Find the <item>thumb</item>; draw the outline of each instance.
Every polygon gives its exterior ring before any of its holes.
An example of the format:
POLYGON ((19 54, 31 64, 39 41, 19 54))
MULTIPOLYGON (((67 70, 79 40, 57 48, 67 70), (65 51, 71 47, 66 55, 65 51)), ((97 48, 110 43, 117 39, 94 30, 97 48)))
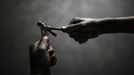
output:
POLYGON ((45 33, 47 34, 43 36, 40 40, 39 45, 39 49, 47 50, 49 47, 50 43, 49 42, 50 38, 48 33, 45 33))
POLYGON ((76 17, 72 19, 69 24, 74 24, 79 23, 83 21, 83 18, 79 17, 76 17))
POLYGON ((72 24, 64 26, 62 26, 62 31, 68 33, 76 31, 80 31, 82 27, 82 24, 80 23, 76 23, 78 24, 72 24))

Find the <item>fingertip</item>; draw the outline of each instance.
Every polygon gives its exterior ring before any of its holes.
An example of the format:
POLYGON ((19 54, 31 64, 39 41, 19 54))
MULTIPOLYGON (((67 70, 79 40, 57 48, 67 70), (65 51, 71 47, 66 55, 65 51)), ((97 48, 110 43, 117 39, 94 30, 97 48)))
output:
POLYGON ((43 38, 43 41, 44 39, 46 43, 48 43, 50 39, 51 38, 47 35, 46 34, 43 38))
POLYGON ((49 36, 44 36, 43 39, 45 40, 49 40, 49 36))

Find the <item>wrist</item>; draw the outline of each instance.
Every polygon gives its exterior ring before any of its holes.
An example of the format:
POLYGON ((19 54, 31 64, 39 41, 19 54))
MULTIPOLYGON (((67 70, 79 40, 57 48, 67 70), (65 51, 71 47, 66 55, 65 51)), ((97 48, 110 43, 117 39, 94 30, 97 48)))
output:
POLYGON ((123 29, 120 25, 119 22, 120 24, 120 22, 113 18, 102 18, 98 20, 98 25, 100 32, 100 34, 110 33, 114 33, 122 31, 120 30, 123 29))

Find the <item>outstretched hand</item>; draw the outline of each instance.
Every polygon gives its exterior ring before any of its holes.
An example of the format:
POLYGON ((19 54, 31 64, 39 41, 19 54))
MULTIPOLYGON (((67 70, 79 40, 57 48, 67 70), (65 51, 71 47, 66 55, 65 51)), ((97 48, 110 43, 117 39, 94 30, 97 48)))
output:
POLYGON ((87 41, 88 39, 97 37, 99 34, 99 30, 100 32, 97 19, 89 18, 83 18, 77 17, 73 19, 72 19, 70 23, 68 24, 70 25, 62 26, 63 32, 68 33, 70 36, 72 38, 76 41, 80 43, 81 44, 87 41))

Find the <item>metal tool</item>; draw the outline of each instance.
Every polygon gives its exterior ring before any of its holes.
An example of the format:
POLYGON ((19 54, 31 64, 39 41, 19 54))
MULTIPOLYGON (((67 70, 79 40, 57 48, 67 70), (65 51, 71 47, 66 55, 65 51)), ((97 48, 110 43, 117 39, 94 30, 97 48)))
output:
POLYGON ((57 34, 51 31, 53 30, 57 30, 62 31, 62 28, 60 27, 53 27, 45 24, 41 21, 40 21, 36 24, 40 27, 41 31, 41 34, 42 36, 47 32, 51 33, 53 36, 56 36, 57 34))

